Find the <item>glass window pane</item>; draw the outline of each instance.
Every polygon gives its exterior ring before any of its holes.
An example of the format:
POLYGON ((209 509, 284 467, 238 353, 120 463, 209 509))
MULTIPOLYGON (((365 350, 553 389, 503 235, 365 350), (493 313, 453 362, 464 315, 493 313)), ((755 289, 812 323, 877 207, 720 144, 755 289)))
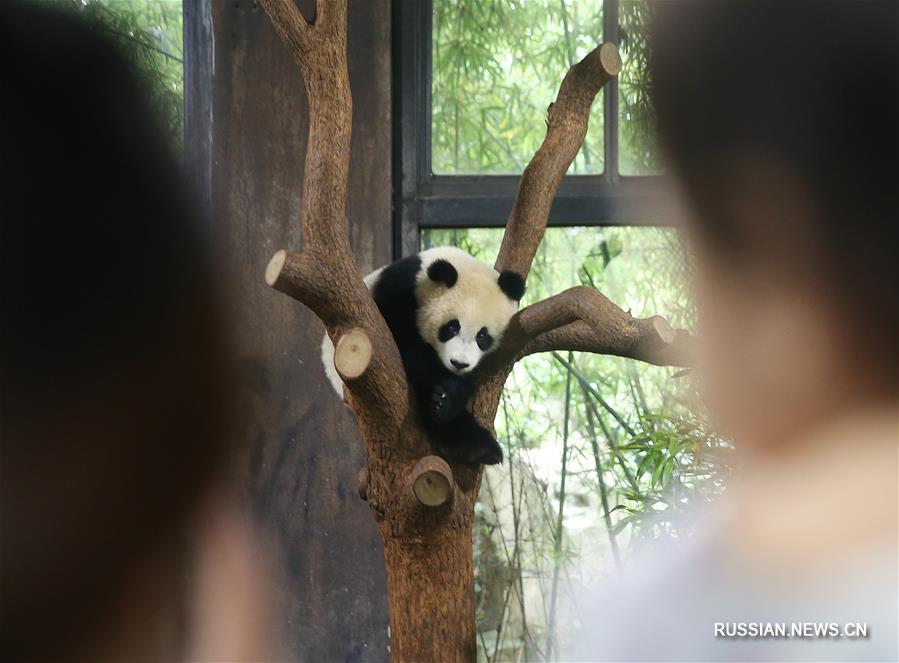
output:
MULTIPOLYGON (((595 0, 434 0, 432 58, 432 172, 445 174, 468 173, 500 174, 521 172, 544 139, 546 109, 553 100, 568 68, 602 42, 602 3, 595 0)), ((585 144, 573 163, 570 173, 601 173, 603 169, 603 133, 602 94, 595 100, 585 144)))
POLYGON ((649 94, 650 81, 648 73, 649 23, 649 6, 647 0, 622 0, 619 7, 620 43, 623 65, 619 77, 619 173, 623 175, 659 174, 660 168, 654 133, 654 115, 649 94))

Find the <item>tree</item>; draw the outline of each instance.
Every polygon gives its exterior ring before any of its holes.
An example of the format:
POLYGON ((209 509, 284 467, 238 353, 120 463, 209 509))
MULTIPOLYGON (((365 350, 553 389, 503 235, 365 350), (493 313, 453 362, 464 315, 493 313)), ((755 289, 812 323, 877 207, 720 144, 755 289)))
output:
MULTIPOLYGON (((266 268, 266 283, 306 305, 322 320, 335 346, 335 367, 346 384, 345 399, 357 415, 368 460, 359 475, 359 492, 373 510, 384 546, 389 597, 392 654, 396 661, 472 661, 476 656, 472 546, 473 511, 482 471, 446 462, 432 454, 408 387, 398 350, 355 265, 348 241, 346 207, 352 112, 346 58, 346 0, 318 2, 314 21, 307 21, 291 0, 261 1, 302 73, 309 102, 309 131, 302 207, 303 251, 299 254, 277 251, 266 268)), ((506 377, 516 361, 529 354, 554 350, 573 350, 620 355, 667 366, 686 362, 688 335, 676 331, 662 318, 635 319, 592 288, 579 286, 522 309, 511 322, 501 344, 479 372, 479 387, 470 407, 484 425, 492 427, 506 377)), ((495 267, 527 274, 543 234, 555 192, 585 137, 590 106, 602 85, 619 72, 621 64, 615 45, 604 43, 567 72, 555 103, 547 110, 547 137, 524 172, 495 267)))

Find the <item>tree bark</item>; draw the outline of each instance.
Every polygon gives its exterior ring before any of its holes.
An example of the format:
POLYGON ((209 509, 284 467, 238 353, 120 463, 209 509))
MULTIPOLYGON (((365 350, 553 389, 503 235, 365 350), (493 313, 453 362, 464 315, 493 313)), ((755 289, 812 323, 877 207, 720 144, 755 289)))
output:
POLYGON ((421 662, 440 661, 476 661, 475 598, 472 553, 472 531, 470 521, 457 528, 409 538, 384 535, 391 628, 390 647, 392 660, 421 662))
MULTIPOLYGON (((372 508, 384 546, 390 607, 390 643, 393 661, 474 661, 476 656, 471 524, 482 471, 430 456, 430 445, 415 411, 398 350, 364 283, 350 251, 347 234, 346 201, 352 111, 346 60, 346 0, 318 1, 314 23, 307 20, 290 0, 261 0, 264 7, 300 69, 309 99, 309 132, 302 205, 303 253, 276 252, 265 271, 266 283, 306 305, 322 320, 335 347, 335 366, 345 383, 345 399, 356 414, 368 458, 358 477, 359 494, 372 508)), ((590 288, 575 288, 519 311, 491 362, 479 372, 481 383, 471 408, 482 423, 491 429, 505 379, 517 359, 534 352, 562 349, 609 353, 662 364, 683 362, 686 336, 673 330, 662 318, 635 319, 590 288)), ((527 274, 541 240, 556 190, 584 139, 590 108, 597 91, 621 69, 616 46, 604 43, 569 70, 548 113, 546 139, 524 173, 495 267, 527 274)))

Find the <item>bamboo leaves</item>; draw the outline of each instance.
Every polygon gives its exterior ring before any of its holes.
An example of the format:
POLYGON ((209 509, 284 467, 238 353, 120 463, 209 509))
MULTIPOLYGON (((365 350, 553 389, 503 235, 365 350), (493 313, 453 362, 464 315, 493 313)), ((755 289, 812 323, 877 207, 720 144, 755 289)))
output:
MULTIPOLYGON (((545 132, 543 119, 563 74, 574 63, 602 41, 602 5, 592 0, 438 0, 434 5, 432 60, 432 167, 437 173, 520 173, 541 143, 545 132)), ((602 172, 603 125, 601 104, 596 104, 584 148, 572 167, 573 172, 602 172)))

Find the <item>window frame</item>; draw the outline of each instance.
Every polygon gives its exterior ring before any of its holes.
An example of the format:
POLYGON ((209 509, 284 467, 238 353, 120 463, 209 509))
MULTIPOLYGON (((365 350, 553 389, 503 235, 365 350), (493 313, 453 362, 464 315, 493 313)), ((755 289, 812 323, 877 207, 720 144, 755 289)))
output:
MULTIPOLYGON (((392 21, 393 65, 394 257, 398 258, 419 252, 421 229, 485 227, 504 228, 515 199, 521 175, 479 175, 433 174, 431 167, 431 111, 433 0, 394 0, 392 21)), ((548 225, 552 227, 583 226, 660 225, 648 221, 645 211, 656 197, 660 176, 622 176, 619 171, 618 80, 613 78, 604 88, 604 173, 592 175, 566 175, 561 184, 550 213, 548 225)), ((619 42, 619 0, 603 0, 603 41, 619 42)))

